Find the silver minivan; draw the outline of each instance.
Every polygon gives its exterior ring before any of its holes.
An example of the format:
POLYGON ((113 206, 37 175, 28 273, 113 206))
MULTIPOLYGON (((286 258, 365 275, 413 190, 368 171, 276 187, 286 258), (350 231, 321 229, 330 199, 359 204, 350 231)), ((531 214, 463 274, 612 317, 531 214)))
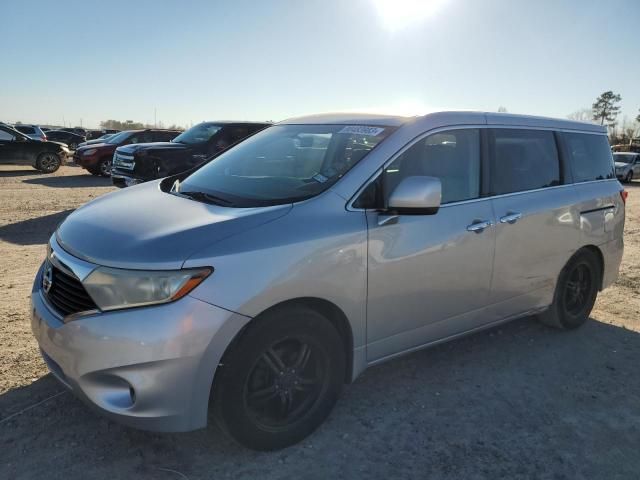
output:
POLYGON ((330 413, 344 384, 354 381, 369 365, 530 314, 561 330, 577 328, 588 319, 598 292, 615 282, 623 251, 624 192, 616 177, 605 128, 595 125, 536 117, 474 112, 441 112, 413 118, 349 114, 318 115, 285 121, 263 130, 193 171, 102 196, 72 213, 50 239, 47 256, 37 275, 32 292, 32 328, 48 367, 61 382, 105 415, 130 426, 158 431, 186 431, 206 426, 209 413, 234 440, 252 449, 273 450, 290 445, 310 434, 330 413))

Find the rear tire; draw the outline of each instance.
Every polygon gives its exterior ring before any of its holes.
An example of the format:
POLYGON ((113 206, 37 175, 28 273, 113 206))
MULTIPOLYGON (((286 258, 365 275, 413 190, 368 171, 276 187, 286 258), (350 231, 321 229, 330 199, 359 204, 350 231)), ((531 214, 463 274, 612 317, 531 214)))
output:
POLYGON ((595 253, 587 248, 578 252, 570 259, 561 272, 557 283, 553 302, 549 309, 538 316, 539 320, 546 325, 565 330, 578 328, 586 322, 595 303, 602 276, 600 262, 595 253))
POLYGON ((39 155, 36 161, 35 168, 40 171, 44 173, 53 173, 58 170, 61 164, 62 164, 62 160, 58 154, 51 152, 44 152, 39 155))
POLYGON ((213 409, 216 421, 225 433, 241 445, 254 450, 267 451, 281 449, 301 441, 315 430, 327 417, 338 399, 345 377, 345 355, 341 338, 332 324, 321 314, 303 306, 294 306, 267 313, 254 321, 224 356, 213 386, 213 409))
POLYGON ((631 183, 633 180, 633 171, 629 171, 625 178, 625 183, 631 183))

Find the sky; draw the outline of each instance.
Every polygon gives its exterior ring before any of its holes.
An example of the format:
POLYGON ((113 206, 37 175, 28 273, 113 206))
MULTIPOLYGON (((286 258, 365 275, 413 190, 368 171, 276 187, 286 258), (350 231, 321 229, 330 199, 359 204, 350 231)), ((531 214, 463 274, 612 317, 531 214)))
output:
POLYGON ((338 111, 360 111, 415 115, 443 109, 496 111, 501 105, 511 112, 564 118, 575 111, 590 107, 600 93, 610 89, 622 96, 623 115, 634 118, 640 108, 640 1, 636 0, 266 0, 111 0, 107 1, 48 0, 4 1, 0 6, 0 37, 4 49, 0 63, 0 121, 98 127, 101 120, 112 119, 154 123, 188 125, 206 120, 279 120, 305 114, 338 111))

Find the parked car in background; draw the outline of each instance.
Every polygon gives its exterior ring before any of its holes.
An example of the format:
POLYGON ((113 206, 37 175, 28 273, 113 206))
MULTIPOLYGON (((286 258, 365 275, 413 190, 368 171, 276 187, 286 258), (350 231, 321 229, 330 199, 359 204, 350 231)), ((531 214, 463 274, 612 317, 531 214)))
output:
POLYGON ((418 117, 335 114, 296 118, 274 125, 231 147, 196 170, 101 197, 70 214, 51 237, 47 254, 32 287, 31 327, 49 370, 67 387, 110 418, 146 430, 183 431, 204 427, 211 417, 238 443, 257 450, 275 450, 291 445, 313 432, 330 413, 344 384, 355 380, 368 366, 518 318, 534 315, 544 324, 568 331, 586 323, 599 291, 615 283, 622 257, 626 193, 616 179, 605 127, 565 120, 478 112, 440 112, 418 117))
POLYGON ((634 178, 640 178, 640 153, 628 152, 615 152, 613 156, 615 166, 615 170, 617 178, 626 183, 632 182, 634 178))
POLYGON ((79 144, 78 143, 78 147, 81 147, 89 145, 93 145, 105 142, 115 134, 105 134, 97 138, 90 140, 88 140, 79 144))
POLYGON ((87 130, 86 134, 85 136, 87 140, 93 140, 98 138, 105 134, 102 130, 87 130))
POLYGON ((46 135, 42 129, 36 125, 32 125, 18 124, 13 126, 14 129, 22 133, 35 140, 46 141, 47 139, 46 135))
POLYGON ((80 147, 74 153, 73 159, 75 163, 81 166, 94 175, 109 176, 111 172, 112 161, 116 148, 120 146, 132 144, 156 142, 168 142, 177 136, 180 132, 175 130, 153 129, 147 129, 143 130, 127 130, 114 135, 102 143, 80 147))
POLYGON ((218 153, 226 148, 263 129, 271 124, 266 123, 250 122, 206 122, 194 126, 176 137, 170 142, 128 145, 117 148, 113 160, 113 167, 111 173, 112 181, 115 186, 124 187, 175 174, 195 167, 203 163, 209 157, 218 153))
POLYGON ((81 127, 66 128, 65 126, 65 128, 61 128, 60 130, 69 132, 74 133, 83 137, 86 137, 87 133, 87 130, 81 127))
POLYGON ((75 150, 79 144, 86 141, 85 137, 65 130, 52 130, 46 133, 48 140, 64 143, 72 150, 75 150))
POLYGON ((30 165, 44 173, 52 173, 56 171, 67 157, 69 151, 65 146, 58 143, 49 141, 35 140, 18 131, 4 124, 0 124, 0 164, 23 165, 30 165))

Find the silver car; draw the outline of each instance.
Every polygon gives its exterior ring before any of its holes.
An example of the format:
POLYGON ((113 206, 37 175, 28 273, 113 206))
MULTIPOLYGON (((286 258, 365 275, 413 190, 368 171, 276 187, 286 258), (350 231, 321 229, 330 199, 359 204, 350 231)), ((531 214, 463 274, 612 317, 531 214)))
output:
POLYGON ((48 254, 32 286, 33 331, 48 367, 60 381, 104 414, 127 425, 151 430, 184 431, 206 426, 209 412, 232 438, 249 448, 272 451, 300 441, 322 423, 338 399, 343 384, 351 382, 368 367, 401 355, 530 314, 559 329, 575 329, 587 321, 598 292, 615 282, 623 251, 624 192, 617 180, 605 128, 589 124, 508 114, 444 112, 411 118, 365 115, 320 115, 283 121, 231 148, 197 170, 105 195, 72 213, 50 239, 48 254))
POLYGON ((625 152, 613 153, 613 156, 616 175, 618 179, 626 183, 632 182, 634 178, 640 178, 640 153, 625 152))
POLYGON ((36 140, 47 141, 46 134, 42 131, 40 127, 36 125, 18 124, 11 126, 16 130, 24 134, 30 138, 36 140))

